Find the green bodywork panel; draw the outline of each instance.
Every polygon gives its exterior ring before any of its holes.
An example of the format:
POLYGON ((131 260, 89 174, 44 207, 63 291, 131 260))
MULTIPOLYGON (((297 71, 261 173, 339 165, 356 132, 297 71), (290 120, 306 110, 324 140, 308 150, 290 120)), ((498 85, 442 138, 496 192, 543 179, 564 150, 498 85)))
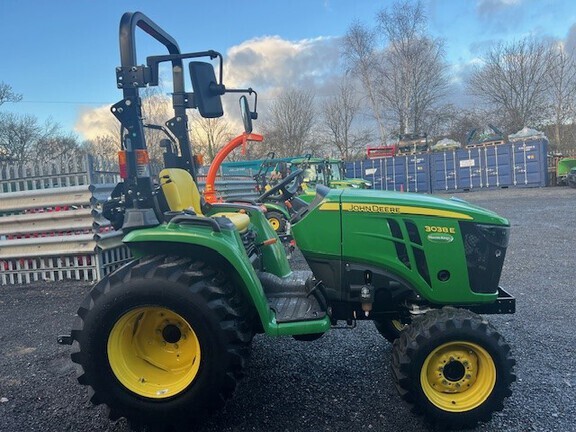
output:
MULTIPOLYGON (((253 303, 258 314, 265 333, 276 336, 318 333, 323 333, 330 329, 330 322, 328 316, 320 320, 294 323, 277 323, 273 312, 270 308, 261 283, 246 253, 239 234, 235 228, 223 229, 219 232, 214 231, 211 227, 202 225, 165 223, 155 227, 135 230, 127 234, 123 240, 131 250, 135 257, 158 253, 159 245, 174 244, 174 253, 178 254, 179 246, 188 244, 212 250, 230 263, 236 271, 235 282, 239 284, 245 295, 253 303)), ((286 277, 292 273, 283 247, 276 234, 264 216, 262 212, 255 208, 246 212, 250 217, 251 228, 257 233, 256 244, 260 244, 266 240, 273 238, 277 239, 276 243, 262 247, 262 266, 264 271, 272 273, 280 277, 286 277)), ((212 213, 227 211, 238 211, 236 207, 219 204, 212 207, 212 213)))
MULTIPOLYGON (((445 304, 486 303, 496 301, 497 294, 477 294, 470 289, 465 252, 459 222, 466 221, 484 224, 509 226, 508 221, 492 212, 456 199, 445 199, 432 196, 396 192, 348 190, 331 190, 317 206, 304 218, 291 227, 299 248, 305 257, 347 263, 357 263, 379 268, 405 282, 417 293, 432 303, 445 304), (424 253, 431 277, 428 283, 417 269, 415 254, 419 250, 424 253), (451 276, 448 281, 442 282, 435 277, 439 271, 449 271, 451 276), (400 261, 396 244, 401 244, 407 255, 408 260, 400 261), (407 223, 417 228, 419 240, 407 232, 407 223)), ((333 288, 340 292, 344 301, 346 293, 338 287, 333 288)))
POLYGON ((263 204, 268 212, 271 211, 276 211, 282 213, 286 219, 286 220, 290 220, 290 215, 288 211, 284 205, 274 203, 270 202, 265 202, 263 204))
POLYGON ((560 177, 565 176, 570 172, 571 168, 576 167, 576 158, 563 158, 558 161, 557 170, 557 176, 560 177))
MULTIPOLYGON (((317 184, 322 184, 334 189, 356 188, 363 189, 371 187, 371 183, 363 179, 345 178, 344 171, 343 161, 336 159, 308 158, 297 158, 290 161, 296 167, 305 169, 304 181, 302 187, 304 191, 305 195, 315 195, 315 188, 317 184), (309 170, 307 174, 306 170, 309 170)), ((309 203, 311 200, 301 197, 309 203)))

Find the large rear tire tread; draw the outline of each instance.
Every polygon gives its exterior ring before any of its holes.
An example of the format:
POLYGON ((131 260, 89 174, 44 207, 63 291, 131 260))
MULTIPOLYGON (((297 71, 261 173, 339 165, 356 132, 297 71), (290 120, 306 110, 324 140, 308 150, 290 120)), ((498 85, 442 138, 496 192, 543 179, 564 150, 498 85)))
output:
POLYGON ((510 347, 490 323, 482 317, 467 310, 445 307, 443 309, 429 311, 425 315, 414 319, 411 325, 407 327, 393 344, 392 361, 392 370, 396 387, 400 395, 411 407, 413 412, 424 416, 430 422, 444 429, 474 428, 479 422, 485 422, 490 420, 494 412, 503 410, 503 400, 511 395, 510 387, 516 378, 513 370, 516 362, 512 356, 510 347), (469 342, 486 350, 495 366, 496 374, 496 382, 487 399, 480 405, 470 410, 459 412, 451 412, 439 408, 427 397, 421 383, 421 373, 424 361, 433 350, 447 343, 456 343, 460 341, 469 342))
POLYGON ((160 255, 146 257, 132 261, 95 285, 79 307, 72 332, 73 343, 72 361, 78 363, 78 382, 89 387, 90 401, 94 404, 104 404, 108 406, 110 420, 125 417, 134 429, 150 427, 154 430, 185 430, 205 417, 207 413, 221 408, 232 395, 243 372, 249 353, 249 347, 254 333, 251 318, 251 309, 241 294, 228 280, 224 274, 203 262, 181 257, 160 255), (194 329, 198 334, 203 350, 201 371, 192 383, 182 393, 166 400, 148 400, 132 393, 118 381, 111 370, 105 345, 111 325, 107 322, 117 320, 119 315, 139 305, 151 304, 155 300, 166 303, 161 306, 174 308, 189 321, 199 324, 194 329))

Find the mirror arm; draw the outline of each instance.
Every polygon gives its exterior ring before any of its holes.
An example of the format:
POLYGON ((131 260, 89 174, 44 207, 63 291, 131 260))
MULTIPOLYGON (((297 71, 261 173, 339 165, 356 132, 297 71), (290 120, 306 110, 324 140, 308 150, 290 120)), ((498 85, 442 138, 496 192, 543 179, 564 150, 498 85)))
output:
POLYGON ((150 70, 150 74, 151 76, 149 84, 153 86, 158 85, 159 75, 159 64, 163 62, 187 59, 194 58, 209 57, 211 60, 215 58, 219 58, 219 83, 216 85, 222 85, 223 79, 223 57, 219 52, 212 50, 207 51, 177 54, 150 56, 146 59, 147 66, 150 70))
POLYGON ((225 91, 227 93, 247 93, 250 95, 254 94, 254 110, 250 113, 252 120, 256 120, 258 118, 257 109, 257 92, 250 87, 249 88, 243 89, 230 89, 226 88, 225 91))

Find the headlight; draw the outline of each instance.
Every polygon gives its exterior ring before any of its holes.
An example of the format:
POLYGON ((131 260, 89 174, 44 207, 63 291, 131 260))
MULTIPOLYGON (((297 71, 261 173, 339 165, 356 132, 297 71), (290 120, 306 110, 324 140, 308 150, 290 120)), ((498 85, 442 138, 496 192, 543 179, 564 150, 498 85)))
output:
POLYGON ((364 182, 364 184, 366 188, 370 188, 372 187, 372 183, 370 182, 364 182))
POLYGON ((480 233, 481 232, 488 241, 498 247, 505 248, 508 246, 510 229, 509 227, 503 226, 488 225, 476 224, 476 227, 480 233))

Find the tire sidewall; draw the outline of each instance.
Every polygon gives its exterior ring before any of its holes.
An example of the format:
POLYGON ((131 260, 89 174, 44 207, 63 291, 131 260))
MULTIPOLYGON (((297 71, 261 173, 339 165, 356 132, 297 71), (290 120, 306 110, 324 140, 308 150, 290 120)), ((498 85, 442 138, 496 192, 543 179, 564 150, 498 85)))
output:
MULTIPOLYGON (((84 354, 84 369, 92 384, 95 392, 99 394, 109 406, 122 406, 125 412, 133 412, 150 417, 170 415, 171 412, 181 412, 185 409, 191 412, 199 412, 218 396, 221 381, 227 370, 226 337, 220 329, 219 323, 202 296, 175 282, 153 279, 134 279, 128 282, 115 286, 113 290, 97 299, 91 312, 85 322, 83 335, 79 342, 84 354), (174 311, 187 321, 194 331, 199 341, 201 353, 201 363, 196 377, 185 390, 170 398, 164 399, 149 399, 138 395, 125 388, 116 377, 109 364, 107 345, 110 333, 115 323, 127 312, 142 306, 160 306, 174 311)), ((196 283, 207 283, 203 281, 196 283)))

